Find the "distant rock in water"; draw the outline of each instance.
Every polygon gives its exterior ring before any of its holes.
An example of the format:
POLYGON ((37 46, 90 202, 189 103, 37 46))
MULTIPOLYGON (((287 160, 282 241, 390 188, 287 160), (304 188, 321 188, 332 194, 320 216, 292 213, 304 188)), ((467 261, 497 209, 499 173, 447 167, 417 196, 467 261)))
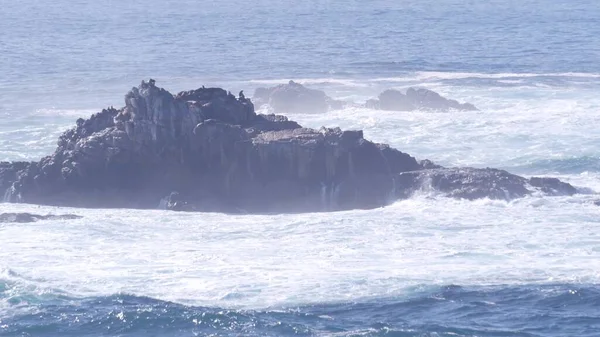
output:
POLYGON ((460 103, 455 100, 445 98, 433 91, 421 88, 409 88, 405 93, 392 89, 387 90, 381 93, 377 99, 368 100, 365 105, 368 108, 380 110, 397 111, 429 110, 442 111, 456 110, 469 111, 474 111, 478 110, 475 106, 469 103, 460 103))
MULTIPOLYGON (((322 91, 308 88, 291 80, 289 83, 267 88, 256 88, 252 101, 258 106, 269 105, 274 112, 280 114, 309 113, 324 113, 330 110, 340 109, 351 103, 335 100, 328 96, 322 91)), ((399 111, 427 110, 442 111, 458 110, 467 111, 478 111, 476 107, 469 103, 460 103, 455 100, 445 98, 434 91, 422 88, 408 88, 405 93, 394 89, 389 89, 381 93, 377 99, 370 99, 365 103, 365 107, 378 110, 399 111)))
POLYGON ((344 102, 335 100, 328 96, 322 91, 314 89, 310 89, 300 84, 290 80, 288 84, 282 84, 274 87, 266 88, 257 88, 254 93, 253 102, 259 107, 263 105, 268 104, 276 114, 310 113, 324 113, 331 109, 339 109, 344 106, 344 102))
POLYGON ((34 222, 42 220, 70 220, 83 218, 80 216, 70 214, 60 215, 40 215, 28 213, 0 213, 0 223, 27 223, 34 222))
POLYGON ((374 143, 364 139, 362 131, 343 131, 338 128, 307 129, 281 115, 256 115, 253 103, 241 94, 236 97, 221 88, 202 88, 173 95, 150 81, 133 88, 125 97, 125 106, 120 109, 108 108, 85 119, 77 119, 76 126, 60 135, 56 152, 36 162, 0 163, 0 183, 5 201, 80 207, 165 209, 183 211, 211 211, 256 213, 279 212, 305 212, 376 208, 409 196, 418 190, 431 189, 452 197, 472 199, 479 198, 510 199, 538 192, 553 195, 571 194, 577 192, 572 186, 551 178, 525 178, 495 169, 444 168, 428 160, 420 161, 387 145, 374 143))
POLYGON ((469 168, 439 168, 427 169, 420 171, 407 172, 399 174, 398 183, 403 186, 412 187, 401 191, 397 198, 408 197, 404 192, 418 189, 435 191, 449 197, 472 200, 486 198, 500 200, 508 200, 525 197, 535 191, 541 192, 553 196, 577 194, 577 190, 569 184, 562 182, 555 178, 539 178, 535 177, 528 179, 515 175, 503 170, 488 168, 483 169, 469 168))

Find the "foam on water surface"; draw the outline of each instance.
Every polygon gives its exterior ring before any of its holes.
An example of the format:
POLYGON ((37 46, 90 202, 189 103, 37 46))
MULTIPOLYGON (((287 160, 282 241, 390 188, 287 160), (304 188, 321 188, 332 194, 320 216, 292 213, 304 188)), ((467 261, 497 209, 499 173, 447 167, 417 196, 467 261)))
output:
POLYGON ((564 283, 600 283, 600 237, 596 230, 599 222, 600 208, 592 204, 589 196, 557 198, 528 198, 507 203, 499 201, 460 201, 423 195, 377 210, 298 215, 240 216, 216 214, 129 210, 85 210, 2 204, 3 212, 72 213, 84 215, 84 219, 63 221, 42 221, 30 224, 1 224, 0 229, 2 269, 12 271, 40 289, 59 289, 75 296, 106 296, 121 292, 189 304, 208 306, 258 308, 285 305, 336 302, 353 299, 402 296, 413 286, 459 284, 463 286, 564 283))

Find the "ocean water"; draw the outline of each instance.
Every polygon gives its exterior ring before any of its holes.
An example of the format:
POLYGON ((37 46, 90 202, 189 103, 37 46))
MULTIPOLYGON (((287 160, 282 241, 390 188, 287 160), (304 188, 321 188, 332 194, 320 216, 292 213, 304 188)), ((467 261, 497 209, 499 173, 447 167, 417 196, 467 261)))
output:
POLYGON ((451 166, 500 167, 525 176, 555 176, 589 191, 569 198, 534 196, 509 202, 452 200, 426 192, 384 208, 365 211, 267 216, 178 213, 160 211, 67 209, 25 204, 0 204, 0 212, 67 213, 82 215, 83 219, 42 221, 29 224, 0 223, 0 336, 577 336, 600 336, 600 207, 594 205, 600 188, 600 24, 600 2, 588 0, 461 1, 457 0, 349 1, 189 1, 0 1, 0 160, 36 160, 53 151, 58 135, 81 118, 110 105, 121 107, 126 91, 148 77, 172 92, 205 86, 221 86, 235 93, 243 88, 249 97, 255 88, 295 80, 337 98, 361 103, 388 88, 424 87, 477 106, 480 112, 386 112, 357 108, 289 116, 304 125, 364 129, 366 138, 389 144, 420 159, 451 166))

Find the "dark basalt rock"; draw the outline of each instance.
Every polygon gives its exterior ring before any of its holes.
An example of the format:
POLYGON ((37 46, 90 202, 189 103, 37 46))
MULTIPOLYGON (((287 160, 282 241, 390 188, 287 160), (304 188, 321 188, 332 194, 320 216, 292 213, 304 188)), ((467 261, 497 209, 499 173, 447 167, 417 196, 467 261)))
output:
POLYGON ((27 223, 34 222, 42 220, 70 220, 83 218, 80 216, 71 214, 57 215, 51 215, 53 214, 45 215, 40 215, 28 213, 0 213, 0 223, 27 223))
MULTIPOLYGON (((403 186, 413 186, 403 191, 411 193, 417 190, 433 190, 449 197, 472 200, 483 198, 510 200, 516 198, 520 198, 535 192, 526 188, 527 179, 501 170, 488 168, 484 169, 468 168, 436 168, 419 171, 402 173, 398 176, 398 183, 403 186)), ((410 195, 400 195, 406 197, 410 195)))
POLYGON ((531 186, 539 188, 544 193, 550 195, 558 196, 563 195, 574 195, 579 191, 571 185, 567 183, 562 182, 556 178, 549 178, 545 177, 543 178, 537 177, 533 177, 528 181, 531 186))
POLYGON ((410 172, 400 173, 397 179, 397 185, 408 187, 400 191, 398 198, 407 197, 416 190, 433 190, 449 197, 472 200, 484 198, 504 200, 519 198, 538 192, 551 196, 572 195, 578 193, 576 188, 555 178, 539 178, 535 177, 528 179, 510 173, 506 171, 490 168, 481 169, 473 168, 443 168, 438 166, 433 168, 410 172))
POLYGON ((289 83, 267 88, 257 88, 254 93, 253 100, 257 106, 268 104, 275 113, 287 114, 300 113, 323 113, 333 109, 340 109, 344 106, 344 102, 335 100, 328 96, 322 91, 314 89, 310 89, 300 84, 290 80, 289 83))
POLYGON ((0 196, 7 198, 11 191, 13 182, 17 181, 21 176, 24 171, 29 167, 30 163, 24 162, 15 162, 11 163, 7 162, 0 162, 0 196))
POLYGON ((287 130, 296 129, 301 127, 298 123, 293 121, 289 121, 287 117, 284 116, 271 114, 272 115, 258 115, 253 121, 252 125, 246 128, 246 130, 249 134, 256 135, 262 132, 287 130))
POLYGON ((470 103, 460 103, 455 100, 445 98, 433 91, 422 88, 409 88, 405 93, 392 89, 387 90, 381 93, 377 99, 368 100, 365 105, 368 108, 379 110, 398 111, 428 110, 443 111, 455 110, 470 111, 475 111, 478 109, 470 103))
POLYGON ((362 131, 343 131, 337 128, 306 129, 282 116, 255 114, 253 103, 242 95, 237 98, 220 88, 204 88, 172 95, 151 81, 132 89, 125 97, 125 107, 105 109, 86 120, 79 119, 74 128, 66 131, 59 139, 56 151, 38 162, 0 163, 0 188, 5 192, 5 201, 77 207, 159 208, 173 210, 239 212, 256 213, 325 211, 381 207, 427 186, 449 196, 470 199, 487 197, 501 199, 520 197, 539 191, 551 195, 575 193, 571 185, 549 178, 523 178, 501 170, 444 168, 427 160, 421 161, 383 144, 377 144, 364 139, 362 131))

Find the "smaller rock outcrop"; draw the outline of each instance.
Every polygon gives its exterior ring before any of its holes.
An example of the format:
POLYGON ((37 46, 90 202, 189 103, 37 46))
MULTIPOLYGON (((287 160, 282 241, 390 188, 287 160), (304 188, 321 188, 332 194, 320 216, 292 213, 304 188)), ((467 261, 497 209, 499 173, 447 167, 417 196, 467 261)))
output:
POLYGON ((0 213, 0 223, 27 223, 34 222, 42 220, 70 220, 83 218, 80 216, 71 214, 57 215, 51 215, 53 214, 45 215, 40 215, 28 213, 0 213))
POLYGON ((253 100, 254 104, 259 107, 266 104, 270 106, 274 113, 278 114, 309 113, 324 113, 330 110, 343 108, 344 102, 335 100, 328 96, 322 91, 314 89, 310 89, 300 84, 290 80, 288 84, 282 84, 274 87, 266 88, 257 88, 254 93, 253 100))
POLYGON ((573 195, 579 192, 571 185, 567 183, 563 182, 556 178, 543 177, 533 177, 529 179, 529 184, 534 187, 539 188, 544 194, 556 196, 565 195, 573 195))
POLYGON ((478 109, 473 105, 469 103, 460 103, 455 100, 445 98, 434 91, 422 88, 408 88, 406 93, 393 89, 386 90, 379 95, 378 99, 373 99, 366 101, 365 107, 378 110, 397 111, 429 110, 442 111, 456 110, 469 111, 477 111, 478 109))
POLYGON ((448 197, 471 200, 486 198, 497 200, 510 200, 527 196, 537 192, 550 196, 573 195, 578 192, 576 188, 555 178, 542 178, 534 177, 529 179, 515 175, 503 170, 488 168, 483 169, 473 168, 444 168, 439 166, 435 168, 400 173, 397 178, 396 185, 406 187, 398 193, 397 198, 406 198, 416 191, 421 190, 434 191, 448 197))

